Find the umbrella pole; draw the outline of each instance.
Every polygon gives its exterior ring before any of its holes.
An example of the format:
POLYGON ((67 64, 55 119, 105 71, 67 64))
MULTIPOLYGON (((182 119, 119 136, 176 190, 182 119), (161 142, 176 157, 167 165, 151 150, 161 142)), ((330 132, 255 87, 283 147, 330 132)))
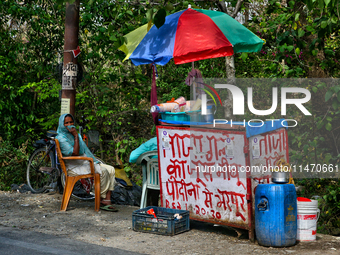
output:
MULTIPOLYGON (((195 75, 193 78, 193 99, 195 102, 196 98, 196 88, 195 75)), ((194 69, 194 62, 192 62, 192 72, 194 69)))
MULTIPOLYGON (((156 105, 158 102, 157 97, 156 80, 155 71, 156 67, 154 63, 153 62, 152 69, 152 79, 151 94, 150 103, 151 101, 151 106, 156 105)), ((153 112, 152 115, 154 122, 155 125, 159 124, 158 123, 158 113, 153 112)))

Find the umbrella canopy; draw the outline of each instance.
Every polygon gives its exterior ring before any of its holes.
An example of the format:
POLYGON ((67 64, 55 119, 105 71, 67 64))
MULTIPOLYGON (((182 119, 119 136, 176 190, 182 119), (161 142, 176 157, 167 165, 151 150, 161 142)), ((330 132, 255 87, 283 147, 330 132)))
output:
POLYGON ((147 29, 147 24, 135 30, 124 36, 127 43, 118 48, 127 54, 125 59, 130 59, 134 65, 148 64, 152 63, 160 65, 164 65, 174 58, 175 64, 181 64, 210 58, 214 58, 232 55, 239 52, 256 52, 262 49, 263 41, 253 33, 237 21, 225 13, 209 10, 193 9, 189 8, 167 16, 164 25, 158 29, 154 24, 148 32, 147 29))

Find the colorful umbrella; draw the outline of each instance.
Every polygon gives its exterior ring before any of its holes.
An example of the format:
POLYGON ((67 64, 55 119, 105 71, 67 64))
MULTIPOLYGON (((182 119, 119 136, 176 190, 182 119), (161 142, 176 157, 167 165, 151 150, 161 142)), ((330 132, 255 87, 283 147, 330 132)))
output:
POLYGON ((118 48, 127 54, 125 59, 130 59, 134 65, 148 64, 152 63, 160 65, 164 65, 174 58, 175 64, 181 64, 210 58, 214 58, 232 55, 239 52, 257 52, 262 49, 263 41, 240 23, 226 14, 218 11, 195 9, 188 8, 188 9, 175 13, 166 17, 164 25, 158 29, 154 24, 148 32, 147 29, 147 24, 135 30, 124 36, 127 43, 118 48))

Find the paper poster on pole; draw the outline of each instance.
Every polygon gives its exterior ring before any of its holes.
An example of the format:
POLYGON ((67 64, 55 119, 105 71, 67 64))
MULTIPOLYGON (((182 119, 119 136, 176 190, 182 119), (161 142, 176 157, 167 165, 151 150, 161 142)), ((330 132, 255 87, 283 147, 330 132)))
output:
POLYGON ((67 66, 63 68, 62 87, 63 90, 74 90, 77 79, 78 68, 77 64, 71 62, 65 65, 67 66))
POLYGON ((62 98, 61 101, 61 115, 64 114, 66 114, 70 113, 70 99, 68 98, 62 98))

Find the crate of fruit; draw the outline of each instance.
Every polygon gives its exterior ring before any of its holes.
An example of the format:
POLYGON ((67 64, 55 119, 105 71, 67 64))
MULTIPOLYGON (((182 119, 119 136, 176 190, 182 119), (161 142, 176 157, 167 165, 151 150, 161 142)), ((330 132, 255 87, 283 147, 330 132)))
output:
POLYGON ((135 231, 151 233, 163 235, 167 235, 172 236, 189 230, 190 226, 189 211, 183 210, 166 208, 153 206, 150 206, 145 208, 134 211, 132 215, 132 227, 135 231))

